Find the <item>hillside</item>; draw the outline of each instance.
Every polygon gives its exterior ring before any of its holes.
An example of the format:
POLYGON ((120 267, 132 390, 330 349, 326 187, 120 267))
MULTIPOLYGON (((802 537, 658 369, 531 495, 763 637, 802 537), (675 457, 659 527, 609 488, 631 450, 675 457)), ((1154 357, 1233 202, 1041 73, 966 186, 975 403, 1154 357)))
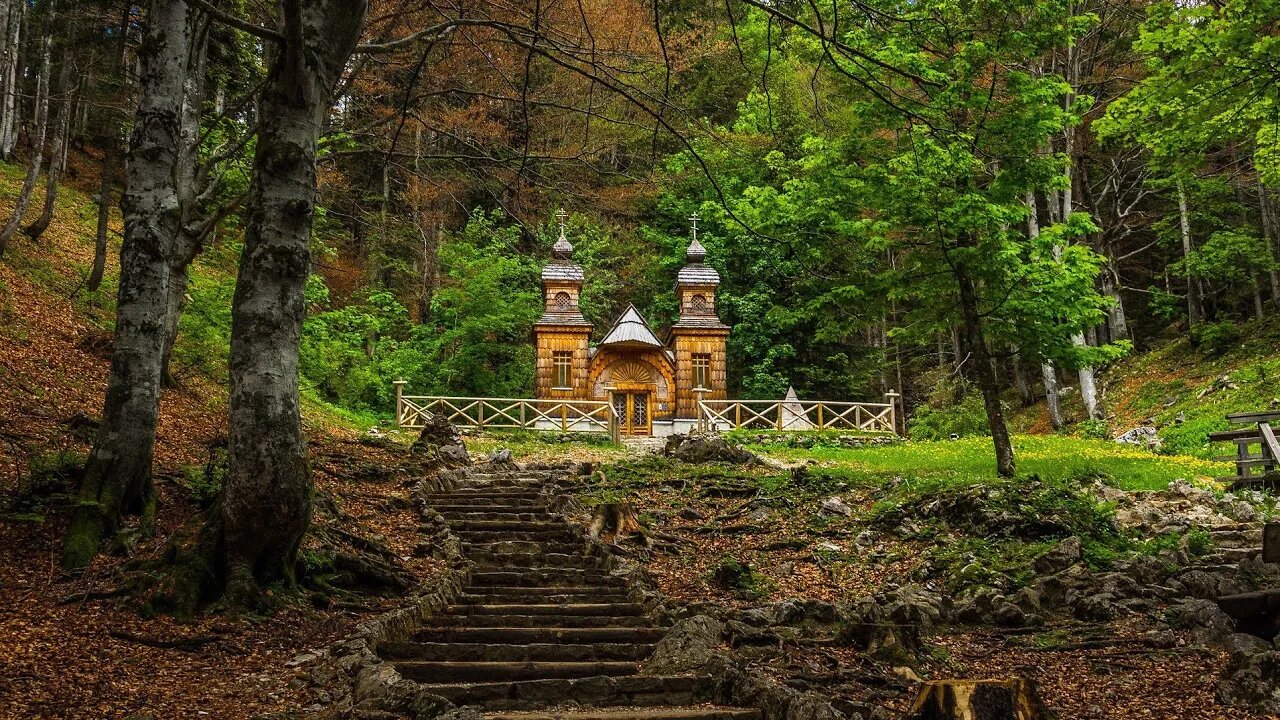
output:
MULTIPOLYGON (((1157 429, 1161 452, 1208 458, 1234 453, 1234 446, 1209 446, 1207 433, 1228 428, 1226 414, 1280 409, 1280 317, 1274 316, 1234 326, 1229 325, 1227 334, 1196 347, 1184 334, 1159 340, 1148 350, 1125 358, 1100 375, 1100 386, 1107 413, 1106 429, 1077 422, 1085 416, 1071 378, 1064 379, 1064 412, 1077 423, 1072 430, 1086 435, 1114 437, 1139 426, 1150 425, 1157 429)), ((1017 410, 1011 424, 1022 432, 1051 432, 1043 400, 1032 407, 1017 410)))
MULTIPOLYGON (((225 464, 226 407, 224 337, 207 323, 188 324, 178 342, 177 387, 166 392, 161 407, 155 470, 159 498, 156 533, 122 553, 100 557, 80 579, 60 578, 56 563, 78 472, 88 452, 103 399, 109 365, 120 221, 114 213, 106 278, 99 293, 87 293, 82 284, 92 260, 96 212, 92 197, 77 187, 96 186, 90 159, 72 154, 73 182, 60 190, 54 222, 37 246, 19 233, 0 266, 0 547, 0 680, 0 717, 179 717, 201 708, 215 718, 237 718, 301 706, 290 658, 342 636, 363 619, 397 603, 396 596, 361 588, 311 586, 300 602, 290 602, 269 620, 212 615, 193 622, 144 618, 135 600, 121 597, 122 584, 140 562, 158 556, 176 532, 208 505, 225 464), (188 650, 165 649, 164 644, 192 642, 188 650)), ((402 455, 364 442, 362 431, 313 401, 304 411, 317 487, 317 526, 303 552, 319 565, 335 554, 356 552, 361 538, 404 559, 405 572, 427 578, 439 568, 434 560, 413 557, 412 539, 395 531, 413 523, 403 478, 414 475, 402 455)), ((197 264, 193 293, 230 285, 235 277, 214 261, 197 264)), ((20 168, 0 163, 0 216, 9 213, 23 174, 20 168)), ((38 194, 30 207, 37 213, 43 198, 38 194)))

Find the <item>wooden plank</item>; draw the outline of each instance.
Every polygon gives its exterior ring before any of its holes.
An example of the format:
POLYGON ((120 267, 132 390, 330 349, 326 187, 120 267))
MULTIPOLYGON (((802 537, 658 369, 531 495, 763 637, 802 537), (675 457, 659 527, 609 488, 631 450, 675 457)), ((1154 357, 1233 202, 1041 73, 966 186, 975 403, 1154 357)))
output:
POLYGON ((1280 412, 1274 411, 1259 412, 1230 414, 1226 416, 1228 421, 1237 424, 1249 424, 1267 422, 1276 420, 1280 420, 1280 412))
POLYGON ((1268 563, 1273 563, 1280 562, 1280 522, 1267 522, 1264 527, 1262 561, 1268 563))
POLYGON ((1280 460, 1280 445, 1269 423, 1264 422, 1259 425, 1264 442, 1265 453, 1273 460, 1280 460))
POLYGON ((1256 426, 1255 427, 1223 431, 1216 431, 1208 434, 1208 440, 1215 442, 1236 442, 1249 439, 1258 440, 1261 436, 1260 432, 1256 426))

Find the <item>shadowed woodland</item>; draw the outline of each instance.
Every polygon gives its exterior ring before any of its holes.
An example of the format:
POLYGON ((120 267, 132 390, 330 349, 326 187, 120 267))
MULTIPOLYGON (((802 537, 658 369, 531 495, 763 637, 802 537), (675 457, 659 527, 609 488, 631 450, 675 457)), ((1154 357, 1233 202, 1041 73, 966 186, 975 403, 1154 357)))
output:
MULTIPOLYGON (((592 567, 560 566, 607 589, 647 572, 664 603, 716 605, 729 614, 657 634, 695 612, 664 606, 651 637, 789 649, 782 655, 738 658, 796 692, 839 696, 831 711, 842 717, 961 717, 937 687, 935 710, 908 707, 920 680, 983 674, 987 641, 1023 654, 1099 650, 1105 632, 1184 657, 1142 655, 1126 678, 1190 662, 1208 676, 1263 678, 1155 703, 1155 717, 1252 717, 1280 711, 1269 663, 1275 631, 1235 625, 1211 641, 1150 635, 1226 627, 1213 609, 1165 606, 1271 590, 1280 580, 1256 555, 1275 503, 1263 487, 1231 488, 1227 414, 1280 412, 1280 200, 1280 78, 1274 64, 1280 4, 1125 0, 838 2, 259 0, 0 0, 0 465, 6 538, 19 550, 0 578, 20 649, 0 652, 12 717, 173 717, 195 709, 187 690, 140 696, 136 671, 118 669, 101 705, 50 689, 57 630, 83 613, 97 643, 165 657, 244 651, 243 674, 286 689, 236 686, 224 717, 313 710, 343 716, 332 675, 310 684, 270 673, 450 580, 460 561, 505 563, 469 548, 488 532, 584 533, 592 567), (662 459, 597 438, 516 433, 431 440, 396 431, 394 380, 420 395, 530 398, 535 386, 534 326, 544 309, 538 276, 564 231, 585 274, 579 309, 600 330, 633 304, 657 327, 670 328, 681 312, 670 287, 685 262, 690 216, 721 280, 715 310, 731 330, 726 351, 729 398, 866 401, 901 392, 903 437, 739 430, 694 461, 673 445, 662 459), (764 620, 732 615, 798 598, 842 608, 764 620), (931 629, 968 623, 992 633, 929 645, 931 629), (777 629, 829 623, 843 628, 824 640, 777 629), (1061 609, 1076 622, 1111 628, 1047 627, 1061 609), (914 627, 889 639, 856 627, 914 627), (456 517, 486 504, 504 518, 456 517)), ((1104 699, 1066 707, 1073 658, 1038 679, 1062 717, 1125 717, 1104 699)), ((421 689, 376 711, 432 718, 466 705, 516 710, 421 689), (423 693, 454 703, 426 709, 423 693)), ((452 658, 402 657, 370 650, 405 683, 453 673, 452 658)), ((728 689, 733 669, 658 649, 653 666, 709 673, 728 689)), ((746 690, 706 698, 671 681, 659 688, 685 705, 750 706, 746 690)), ((202 671, 177 662, 162 687, 192 687, 202 671)), ((588 658, 607 670, 638 658, 588 658)), ((1036 695, 1020 682, 990 692, 1036 695)), ((1041 717, 1038 696, 1018 718, 1041 717)))

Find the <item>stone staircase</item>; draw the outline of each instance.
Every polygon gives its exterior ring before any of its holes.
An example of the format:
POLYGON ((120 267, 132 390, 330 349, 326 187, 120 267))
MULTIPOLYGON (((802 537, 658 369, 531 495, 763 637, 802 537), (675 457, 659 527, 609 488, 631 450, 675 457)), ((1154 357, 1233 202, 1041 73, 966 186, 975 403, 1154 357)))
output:
POLYGON ((422 499, 442 516, 474 567, 470 582, 456 602, 405 641, 379 643, 379 654, 394 665, 404 678, 420 683, 424 690, 460 705, 476 706, 491 718, 539 720, 759 720, 759 710, 713 706, 716 684, 712 678, 689 675, 661 676, 640 674, 640 662, 649 657, 666 630, 649 617, 625 581, 604 569, 606 559, 592 554, 580 531, 550 511, 545 487, 557 473, 544 471, 470 473, 457 489, 425 493, 422 499))

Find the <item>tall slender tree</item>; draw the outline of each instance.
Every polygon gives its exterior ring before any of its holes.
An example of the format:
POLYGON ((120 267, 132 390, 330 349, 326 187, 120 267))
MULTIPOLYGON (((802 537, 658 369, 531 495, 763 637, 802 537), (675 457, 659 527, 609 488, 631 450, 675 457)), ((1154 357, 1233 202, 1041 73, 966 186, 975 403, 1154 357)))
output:
POLYGON ((151 475, 161 387, 160 374, 170 257, 181 219, 175 175, 179 149, 183 90, 195 16, 185 0, 153 0, 147 16, 146 36, 141 51, 140 95, 126 163, 126 188, 120 201, 126 230, 120 256, 121 264, 114 349, 100 430, 88 460, 63 551, 62 564, 67 571, 81 569, 93 559, 103 538, 119 529, 124 513, 142 513, 144 525, 154 513, 154 494, 151 475))

